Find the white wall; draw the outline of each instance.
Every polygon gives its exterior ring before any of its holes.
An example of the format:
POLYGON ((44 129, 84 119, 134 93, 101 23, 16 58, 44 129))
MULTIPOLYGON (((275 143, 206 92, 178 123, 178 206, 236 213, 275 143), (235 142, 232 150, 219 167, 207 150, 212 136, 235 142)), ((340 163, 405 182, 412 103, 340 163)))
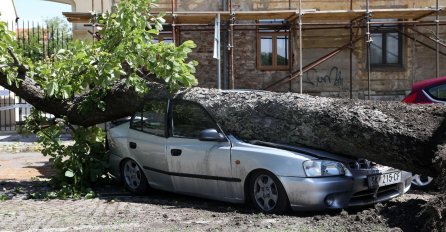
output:
POLYGON ((16 11, 14 5, 14 0, 0 0, 0 11, 1 15, 0 16, 0 20, 10 22, 16 19, 17 15, 16 16, 16 11))

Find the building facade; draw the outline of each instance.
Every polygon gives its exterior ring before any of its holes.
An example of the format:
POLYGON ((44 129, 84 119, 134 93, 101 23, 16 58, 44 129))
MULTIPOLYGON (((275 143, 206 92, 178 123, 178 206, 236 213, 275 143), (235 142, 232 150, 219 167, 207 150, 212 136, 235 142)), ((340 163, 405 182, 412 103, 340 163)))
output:
POLYGON ((15 6, 14 0, 2 0, 1 4, 0 5, 0 21, 4 21, 10 23, 15 21, 17 17, 17 14, 15 6))
MULTIPOLYGON (((401 100, 409 91, 413 82, 446 75, 446 11, 446 0, 427 0, 423 1, 409 0, 362 0, 338 1, 314 0, 160 0, 154 12, 166 12, 167 25, 160 39, 180 43, 186 40, 193 40, 198 46, 189 57, 199 62, 196 75, 202 87, 217 87, 219 74, 221 88, 252 89, 265 89, 275 91, 284 91, 301 92, 314 95, 361 99, 392 100, 401 100), (214 59, 215 21, 218 15, 221 19, 220 34, 220 60, 214 59)), ((83 8, 76 7, 74 12, 65 14, 70 21, 85 24, 89 16, 83 8)), ((92 9, 100 7, 101 11, 107 10, 118 1, 102 1, 103 6, 97 1, 80 1, 92 9)), ((86 36, 86 30, 80 28, 73 33, 81 38, 86 36)))

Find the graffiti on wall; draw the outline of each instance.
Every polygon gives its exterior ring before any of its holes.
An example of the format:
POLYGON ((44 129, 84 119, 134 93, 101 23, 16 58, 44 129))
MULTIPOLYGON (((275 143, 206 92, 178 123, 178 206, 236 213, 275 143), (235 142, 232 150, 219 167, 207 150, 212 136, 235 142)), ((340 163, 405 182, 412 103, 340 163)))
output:
POLYGON ((322 73, 318 71, 318 70, 314 68, 304 73, 303 78, 303 83, 306 83, 316 87, 324 85, 332 85, 338 87, 342 87, 344 83, 343 84, 343 79, 341 71, 337 66, 333 66, 327 73, 322 73))

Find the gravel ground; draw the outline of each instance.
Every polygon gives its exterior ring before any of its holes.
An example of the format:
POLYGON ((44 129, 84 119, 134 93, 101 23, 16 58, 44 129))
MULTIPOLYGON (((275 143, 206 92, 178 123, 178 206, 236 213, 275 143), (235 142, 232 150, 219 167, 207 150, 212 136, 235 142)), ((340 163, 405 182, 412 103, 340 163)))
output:
POLYGON ((284 215, 265 215, 252 210, 249 206, 232 204, 158 191, 153 191, 144 196, 130 196, 119 183, 113 183, 96 187, 95 191, 99 196, 93 199, 69 200, 40 200, 30 199, 31 195, 50 191, 46 177, 51 176, 51 167, 48 162, 48 157, 44 157, 38 153, 15 153, 0 152, 0 231, 158 231, 419 231, 421 223, 417 220, 416 215, 420 210, 421 205, 434 196, 436 192, 429 192, 411 191, 407 194, 384 204, 379 204, 374 206, 327 212, 291 213, 284 215))
POLYGON ((421 206, 436 193, 412 192, 389 202, 369 207, 327 212, 297 213, 290 213, 286 215, 265 215, 252 210, 249 206, 231 204, 157 191, 153 191, 144 196, 132 196, 125 192, 119 184, 104 186, 96 189, 100 196, 94 199, 68 200, 40 200, 28 199, 30 193, 48 191, 47 182, 43 181, 32 181, 27 182, 7 181, 0 183, 0 193, 8 197, 0 202, 0 231, 129 231, 133 230, 144 231, 268 231, 416 231, 420 229, 415 217, 421 206))

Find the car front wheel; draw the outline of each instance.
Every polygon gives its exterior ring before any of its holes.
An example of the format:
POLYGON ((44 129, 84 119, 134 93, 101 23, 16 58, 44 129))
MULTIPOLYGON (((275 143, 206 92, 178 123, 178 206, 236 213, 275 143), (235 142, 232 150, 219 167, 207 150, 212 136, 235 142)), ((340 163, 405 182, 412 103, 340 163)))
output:
POLYGON ((250 183, 250 196, 255 207, 265 213, 271 213, 280 214, 286 212, 289 206, 288 199, 284 188, 278 179, 275 175, 269 172, 265 171, 261 171, 251 176, 250 183))
POLYGON ((415 174, 414 173, 412 180, 412 184, 414 188, 418 189, 422 189, 424 190, 429 189, 433 187, 433 179, 432 177, 415 174))
POLYGON ((143 171, 142 170, 139 166, 134 160, 128 159, 122 164, 121 173, 122 179, 126 189, 133 193, 137 194, 141 194, 145 193, 148 187, 147 179, 146 178, 143 171))

